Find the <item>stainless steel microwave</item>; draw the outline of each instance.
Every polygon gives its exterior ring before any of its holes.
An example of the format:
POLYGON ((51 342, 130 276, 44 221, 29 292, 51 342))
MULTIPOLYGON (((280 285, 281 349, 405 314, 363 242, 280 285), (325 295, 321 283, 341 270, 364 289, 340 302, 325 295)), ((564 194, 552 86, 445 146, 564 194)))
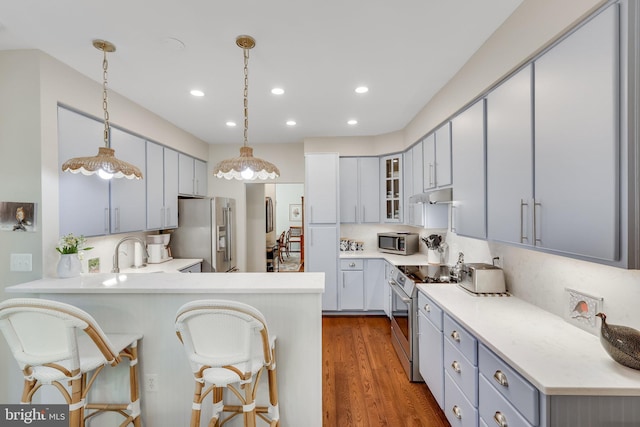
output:
POLYGON ((410 255, 419 251, 419 236, 417 233, 401 232, 388 232, 386 233, 378 233, 378 250, 382 252, 403 255, 410 255))

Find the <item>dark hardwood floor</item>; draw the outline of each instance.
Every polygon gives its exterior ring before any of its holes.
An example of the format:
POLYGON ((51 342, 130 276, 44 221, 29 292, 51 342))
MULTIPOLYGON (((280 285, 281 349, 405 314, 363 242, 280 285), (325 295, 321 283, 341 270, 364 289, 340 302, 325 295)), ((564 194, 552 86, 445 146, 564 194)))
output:
POLYGON ((425 384, 409 382, 395 353, 391 343, 389 319, 382 316, 367 317, 327 316, 323 318, 323 427, 450 427, 448 422, 425 384))

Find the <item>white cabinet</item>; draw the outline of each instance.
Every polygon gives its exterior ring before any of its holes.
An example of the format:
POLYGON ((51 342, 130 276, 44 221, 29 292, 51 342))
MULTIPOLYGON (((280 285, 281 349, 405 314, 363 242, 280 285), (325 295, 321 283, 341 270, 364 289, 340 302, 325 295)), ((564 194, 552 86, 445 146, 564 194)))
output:
MULTIPOLYGON (((146 230, 146 186, 145 180, 113 179, 110 182, 110 233, 117 233, 141 231, 146 230)), ((115 151, 116 157, 132 164, 144 171, 146 168, 145 141, 141 138, 113 127, 110 132, 111 137, 110 144, 115 151)))
POLYGON ((418 299, 419 366, 420 373, 435 399, 440 408, 444 408, 444 381, 443 358, 443 335, 442 331, 443 313, 440 307, 422 293, 418 292, 418 299))
POLYGON ((339 159, 340 177, 340 223, 378 223, 380 219, 379 158, 375 157, 344 157, 339 159))
POLYGON ((403 221, 402 200, 403 195, 402 186, 402 154, 386 156, 381 158, 381 178, 383 193, 383 221, 389 223, 398 223, 403 221))
POLYGON ((486 202, 485 195, 486 191, 485 182, 485 115, 484 100, 480 100, 454 118, 452 122, 453 174, 452 230, 460 235, 478 238, 486 238, 486 202))
MULTIPOLYGON (((77 235, 94 236, 135 231, 145 230, 146 192, 144 180, 134 180, 122 179, 104 180, 95 175, 87 176, 59 171, 59 232, 61 236, 70 233, 77 235)), ((74 157, 82 157, 96 155, 98 147, 105 145, 103 139, 104 125, 98 121, 61 107, 58 110, 58 145, 60 166, 67 160, 74 157)), ((110 145, 115 151, 116 157, 132 164, 145 171, 145 141, 138 137, 112 127, 110 131, 110 145)))
POLYGON ((532 67, 528 66, 513 76, 489 94, 487 98, 487 231, 489 239, 511 243, 533 244, 532 234, 533 182, 533 139, 532 126, 533 122, 532 67))
POLYGON ((179 153, 179 193, 183 195, 200 196, 206 196, 208 179, 207 172, 207 163, 199 159, 196 159, 183 153, 179 153))
POLYGON ((617 260, 619 256, 619 147, 619 58, 618 5, 612 5, 547 52, 535 62, 535 223, 535 246, 569 254, 576 254, 607 261, 617 260))
POLYGON ((423 139, 423 167, 424 171, 423 178, 423 188, 425 192, 441 187, 451 186, 452 180, 452 166, 451 143, 451 124, 448 122, 423 139))
POLYGON ((161 229, 174 228, 178 226, 177 215, 178 185, 178 153, 174 150, 149 141, 147 141, 147 169, 145 178, 147 187, 147 229, 161 229))
POLYGON ((305 160, 305 261, 305 272, 325 272, 325 291, 323 295, 323 310, 338 310, 338 264, 339 242, 338 207, 339 159, 337 153, 305 153, 305 160))
POLYGON ((340 309, 348 311, 355 310, 360 311, 364 310, 364 297, 365 293, 364 282, 364 259, 344 259, 340 261, 341 271, 340 304, 340 309))

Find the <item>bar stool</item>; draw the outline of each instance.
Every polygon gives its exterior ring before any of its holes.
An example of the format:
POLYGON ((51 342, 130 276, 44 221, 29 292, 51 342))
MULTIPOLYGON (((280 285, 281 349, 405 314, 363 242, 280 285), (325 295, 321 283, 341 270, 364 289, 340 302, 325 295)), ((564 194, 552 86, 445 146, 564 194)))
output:
POLYGON ((183 344, 195 379, 195 389, 192 406, 191 427, 200 426, 201 405, 206 396, 211 392, 213 397, 213 413, 208 426, 220 426, 239 414, 243 414, 245 427, 255 427, 257 418, 262 420, 272 427, 280 427, 278 404, 275 353, 275 336, 270 336, 264 316, 252 306, 234 301, 220 300, 197 300, 184 305, 178 310, 175 324, 178 337, 183 344), (261 376, 266 369, 268 379, 269 404, 265 406, 256 406, 256 395, 261 376), (223 397, 230 392, 239 400, 242 405, 233 405, 223 397), (232 413, 222 420, 223 412, 232 413), (203 392, 205 385, 209 387, 203 392))
POLYGON ((21 403, 30 404, 35 393, 43 384, 54 385, 69 405, 69 427, 83 427, 87 419, 108 411, 118 413, 124 417, 121 427, 132 424, 136 427, 141 426, 140 406, 137 370, 137 343, 143 336, 138 334, 105 334, 93 318, 81 309, 65 303, 35 298, 16 298, 0 302, 0 328, 23 372, 24 382, 21 403), (116 366, 124 359, 129 359, 129 372, 130 398, 128 403, 87 403, 87 395, 98 375, 107 365, 116 366))

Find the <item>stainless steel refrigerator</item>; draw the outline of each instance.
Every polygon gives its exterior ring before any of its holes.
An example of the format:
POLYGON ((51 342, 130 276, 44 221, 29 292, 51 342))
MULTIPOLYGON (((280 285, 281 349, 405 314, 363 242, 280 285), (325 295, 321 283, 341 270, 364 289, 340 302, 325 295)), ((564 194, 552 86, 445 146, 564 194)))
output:
POLYGON ((178 228, 172 233, 170 245, 173 258, 203 258, 202 272, 228 272, 237 270, 235 232, 235 199, 217 197, 213 198, 193 199, 178 199, 178 228))

